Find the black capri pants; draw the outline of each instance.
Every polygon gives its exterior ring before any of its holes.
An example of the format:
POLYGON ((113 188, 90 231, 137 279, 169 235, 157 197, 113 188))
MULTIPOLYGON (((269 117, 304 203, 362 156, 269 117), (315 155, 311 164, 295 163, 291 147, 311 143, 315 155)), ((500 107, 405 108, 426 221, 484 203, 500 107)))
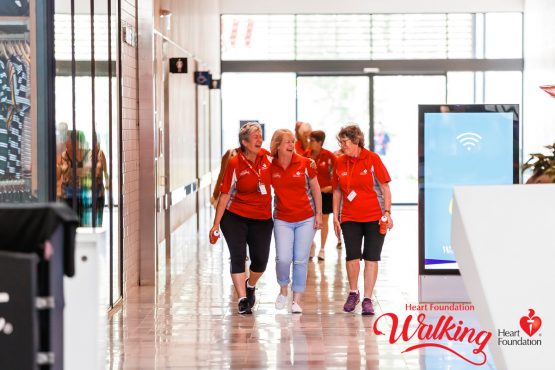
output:
POLYGON ((321 193, 322 199, 322 213, 325 215, 333 213, 333 207, 332 205, 333 201, 333 197, 332 193, 321 193))
POLYGON ((263 220, 248 218, 235 214, 226 210, 223 215, 220 223, 221 229, 229 249, 231 260, 231 272, 232 274, 245 272, 246 246, 248 245, 251 263, 250 268, 251 271, 261 273, 265 271, 268 262, 273 226, 273 219, 263 220))
POLYGON ((365 222, 346 221, 341 223, 341 227, 344 239, 346 252, 346 261, 354 260, 379 261, 381 260, 381 253, 384 241, 385 235, 379 233, 379 221, 365 222), (364 237, 364 244, 362 250, 361 249, 363 239, 364 237))

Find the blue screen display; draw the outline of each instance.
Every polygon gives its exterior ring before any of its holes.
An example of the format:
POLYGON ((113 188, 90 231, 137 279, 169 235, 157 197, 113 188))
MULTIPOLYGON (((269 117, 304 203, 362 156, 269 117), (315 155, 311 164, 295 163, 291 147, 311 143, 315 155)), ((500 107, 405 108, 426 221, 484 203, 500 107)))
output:
POLYGON ((490 112, 484 113, 456 113, 424 113, 424 217, 425 269, 458 269, 451 245, 451 218, 453 202, 453 187, 459 185, 513 184, 513 113, 490 112))

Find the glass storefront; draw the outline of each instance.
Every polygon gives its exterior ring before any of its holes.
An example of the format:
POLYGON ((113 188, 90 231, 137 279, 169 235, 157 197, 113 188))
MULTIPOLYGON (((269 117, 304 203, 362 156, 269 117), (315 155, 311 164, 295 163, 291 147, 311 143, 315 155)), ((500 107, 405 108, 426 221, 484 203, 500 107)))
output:
POLYGON ((38 200, 38 168, 36 147, 37 135, 37 125, 35 60, 36 53, 32 50, 35 45, 31 42, 35 40, 33 18, 30 13, 29 2, 23 1, 20 7, 13 2, 4 2, 0 10, 0 203, 17 203, 34 201, 38 200))
POLYGON ((79 2, 67 0, 56 0, 54 24, 55 34, 56 84, 56 198, 72 207, 78 214, 81 226, 99 228, 106 231, 105 269, 106 293, 104 298, 107 306, 112 306, 122 295, 121 240, 119 233, 121 221, 120 213, 120 161, 118 69, 118 2, 114 0, 79 2))
POLYGON ((118 0, 86 1, 58 0, 54 2, 30 0, 4 1, 0 7, 0 203, 47 202, 57 200, 65 202, 78 213, 81 226, 106 229, 104 278, 106 287, 104 301, 109 308, 122 296, 122 246, 120 232, 120 178, 119 97, 118 12, 119 4, 118 0))

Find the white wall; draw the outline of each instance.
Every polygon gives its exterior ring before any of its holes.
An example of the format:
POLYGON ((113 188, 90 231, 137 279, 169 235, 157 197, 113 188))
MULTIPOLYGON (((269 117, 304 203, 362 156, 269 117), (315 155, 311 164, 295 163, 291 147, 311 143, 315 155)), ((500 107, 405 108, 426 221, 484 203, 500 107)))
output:
POLYGON ((288 14, 311 13, 394 13, 472 12, 503 11, 522 12, 525 0, 469 0, 463 1, 451 0, 325 0, 221 0, 221 14, 261 14, 284 13, 288 14))
POLYGON ((552 144, 555 140, 555 100, 537 87, 541 85, 555 85, 555 22, 555 0, 526 0, 524 16, 524 56, 525 66, 524 70, 523 105, 523 115, 524 161, 528 158, 529 153, 540 151, 544 145, 552 144))
POLYGON ((213 75, 219 76, 220 66, 220 16, 219 0, 159 0, 159 8, 155 10, 155 14, 159 12, 159 9, 164 9, 171 11, 171 24, 169 33, 164 28, 162 21, 156 28, 163 33, 180 46, 191 52, 201 60, 203 65, 200 69, 206 69, 211 71, 213 75))

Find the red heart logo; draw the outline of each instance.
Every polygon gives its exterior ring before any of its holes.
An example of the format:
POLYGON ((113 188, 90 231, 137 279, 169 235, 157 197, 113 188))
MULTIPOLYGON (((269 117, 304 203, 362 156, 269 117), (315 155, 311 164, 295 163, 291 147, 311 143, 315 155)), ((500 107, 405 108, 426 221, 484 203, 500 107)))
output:
POLYGON ((535 312, 533 309, 529 309, 529 313, 528 316, 525 316, 521 317, 520 321, 520 325, 524 332, 531 337, 532 336, 539 330, 542 324, 542 321, 540 317, 536 316, 534 316, 535 312))

